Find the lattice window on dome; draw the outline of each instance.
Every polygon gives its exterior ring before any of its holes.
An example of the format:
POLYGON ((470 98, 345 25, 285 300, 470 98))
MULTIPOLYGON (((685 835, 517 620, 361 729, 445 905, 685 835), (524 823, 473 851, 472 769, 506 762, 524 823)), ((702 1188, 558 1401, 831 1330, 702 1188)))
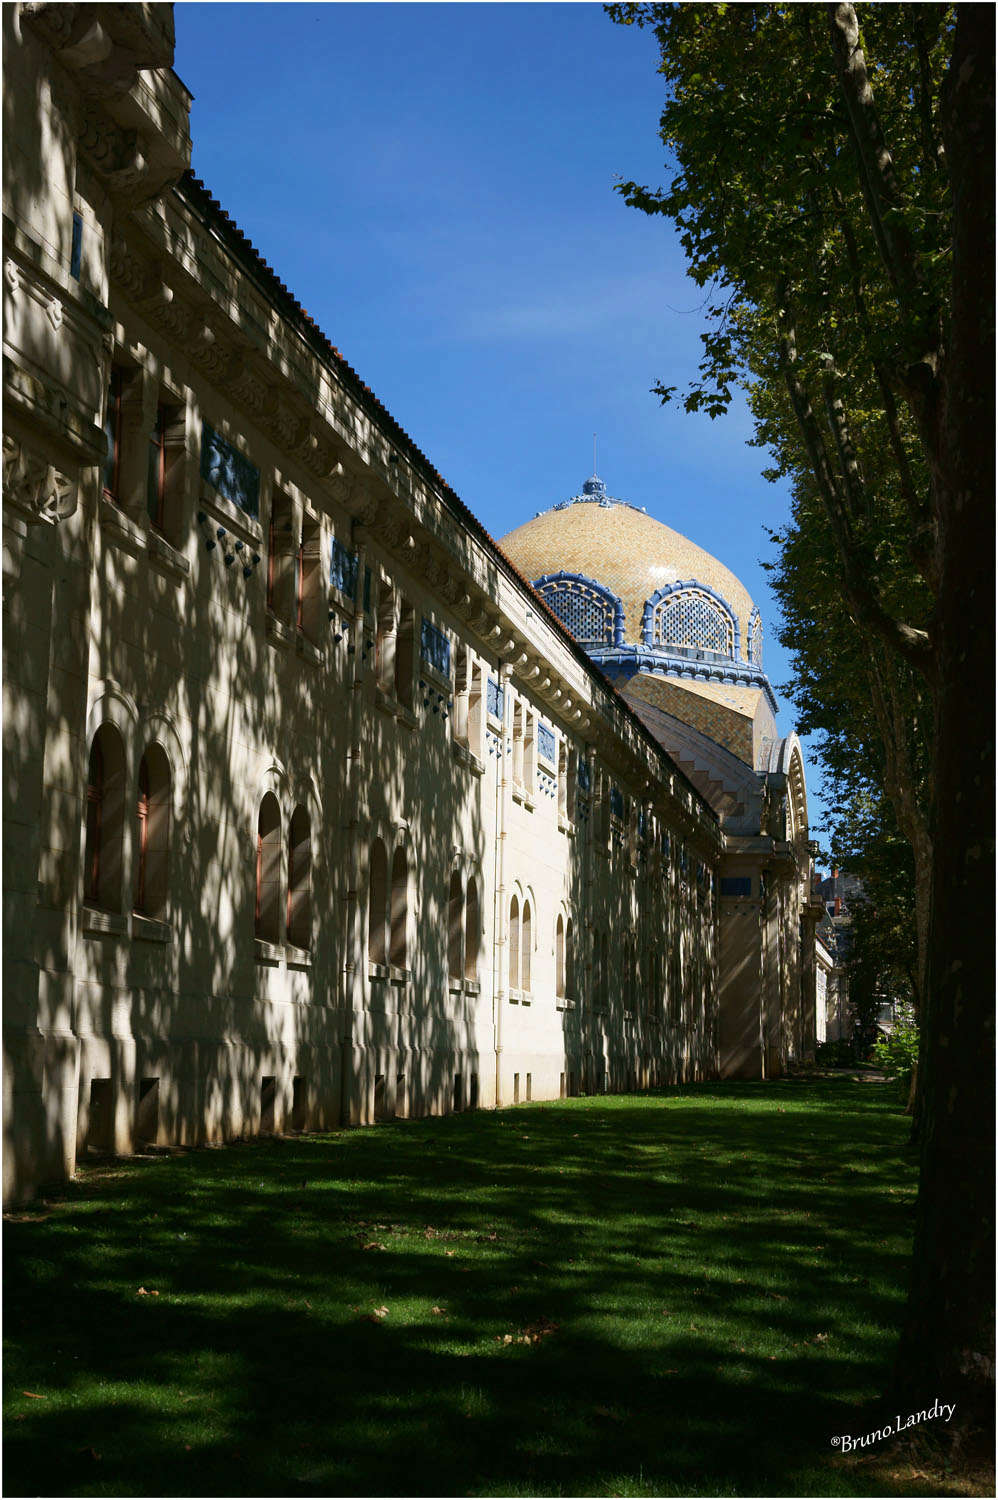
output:
POLYGON ((749 623, 748 650, 749 661, 754 665, 761 668, 762 664, 763 632, 762 621, 758 609, 754 609, 749 623))
POLYGON ((730 656, 734 656, 734 629, 732 619, 709 596, 696 590, 682 590, 670 594, 657 605, 654 612, 653 645, 666 647, 671 646, 692 647, 730 656))
POLYGON ((565 579, 543 584, 537 590, 577 641, 614 643, 615 610, 614 603, 591 586, 579 580, 565 579))

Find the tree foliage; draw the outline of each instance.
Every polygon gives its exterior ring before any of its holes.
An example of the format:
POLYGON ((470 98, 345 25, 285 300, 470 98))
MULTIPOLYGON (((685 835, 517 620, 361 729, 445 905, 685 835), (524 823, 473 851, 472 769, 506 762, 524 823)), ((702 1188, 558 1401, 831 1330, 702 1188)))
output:
MULTIPOLYGON (((993 1112, 994 1024, 992 954, 993 621, 994 311, 994 12, 989 5, 811 5, 613 5, 613 19, 655 27, 667 92, 661 132, 677 170, 664 190, 620 184, 628 203, 676 223, 696 282, 710 291, 700 378, 683 399, 688 409, 723 413, 736 383, 748 384, 761 440, 793 487, 795 511, 783 554, 825 590, 809 628, 827 627, 825 651, 843 649, 843 669, 827 669, 814 638, 803 655, 797 703, 834 739, 837 724, 861 735, 871 792, 882 786, 912 850, 923 913, 922 1118, 920 1186, 911 1297, 896 1375, 898 1390, 917 1398, 940 1380, 959 1398, 963 1419, 991 1420, 993 1409, 993 1112)), ((803 587, 785 590, 803 620, 803 587)))

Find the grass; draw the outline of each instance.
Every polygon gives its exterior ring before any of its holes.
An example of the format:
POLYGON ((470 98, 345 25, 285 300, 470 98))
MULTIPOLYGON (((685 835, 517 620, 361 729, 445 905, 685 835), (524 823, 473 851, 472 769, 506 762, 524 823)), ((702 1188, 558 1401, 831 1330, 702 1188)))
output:
POLYGON ((890 1089, 845 1077, 669 1089, 639 1096, 580 1099, 271 1142, 254 1142, 84 1170, 67 1191, 6 1224, 6 1495, 714 1495, 959 1493, 936 1480, 920 1488, 910 1469, 837 1456, 831 1436, 869 1432, 887 1417, 876 1396, 885 1383, 903 1303, 915 1188, 906 1125, 890 1089))

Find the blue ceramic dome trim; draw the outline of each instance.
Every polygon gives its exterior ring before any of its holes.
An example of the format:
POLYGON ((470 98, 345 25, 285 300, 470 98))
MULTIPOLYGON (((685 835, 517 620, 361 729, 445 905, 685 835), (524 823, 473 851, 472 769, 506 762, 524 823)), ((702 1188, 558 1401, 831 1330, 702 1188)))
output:
MULTIPOLYGON (((598 504, 606 509, 617 504, 647 514, 646 507, 640 507, 621 499, 608 495, 604 481, 594 474, 583 485, 582 492, 549 508, 558 511, 566 510, 574 504, 583 503, 598 504)), ((538 510, 536 516, 546 513, 538 510)))
POLYGON ((604 585, 584 575, 562 570, 556 573, 546 574, 534 580, 532 586, 580 644, 586 645, 602 643, 619 647, 624 645, 624 609, 621 599, 604 585), (585 617, 594 614, 600 618, 598 634, 580 634, 577 628, 585 617))
MULTIPOLYGON (((721 624, 731 632, 732 647, 731 656, 737 658, 740 647, 740 630, 736 613, 724 598, 709 586, 693 579, 666 584, 654 592, 645 603, 642 618, 642 642, 659 652, 668 648, 656 644, 654 637, 656 612, 659 606, 671 596, 687 591, 706 596, 722 617, 721 624)), ((694 642, 671 642, 667 645, 689 645, 696 646, 694 642)), ((724 656, 729 653, 717 653, 724 656)))
POLYGON ((659 648, 644 646, 624 646, 620 648, 594 644, 584 647, 592 660, 609 678, 630 677, 640 672, 694 681, 712 682, 762 689, 775 715, 778 705, 767 678, 763 672, 750 664, 733 662, 714 653, 704 652, 701 656, 671 654, 659 648))

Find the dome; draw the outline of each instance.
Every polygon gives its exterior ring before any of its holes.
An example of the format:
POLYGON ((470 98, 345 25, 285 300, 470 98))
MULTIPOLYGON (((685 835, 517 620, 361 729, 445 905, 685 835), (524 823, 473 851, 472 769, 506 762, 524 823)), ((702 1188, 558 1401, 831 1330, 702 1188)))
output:
POLYGON ((608 495, 603 481, 594 474, 577 494, 507 534, 499 545, 593 658, 608 664, 624 647, 661 667, 694 659, 701 662, 743 664, 753 676, 761 676, 761 621, 746 588, 717 558, 639 508, 608 495))

